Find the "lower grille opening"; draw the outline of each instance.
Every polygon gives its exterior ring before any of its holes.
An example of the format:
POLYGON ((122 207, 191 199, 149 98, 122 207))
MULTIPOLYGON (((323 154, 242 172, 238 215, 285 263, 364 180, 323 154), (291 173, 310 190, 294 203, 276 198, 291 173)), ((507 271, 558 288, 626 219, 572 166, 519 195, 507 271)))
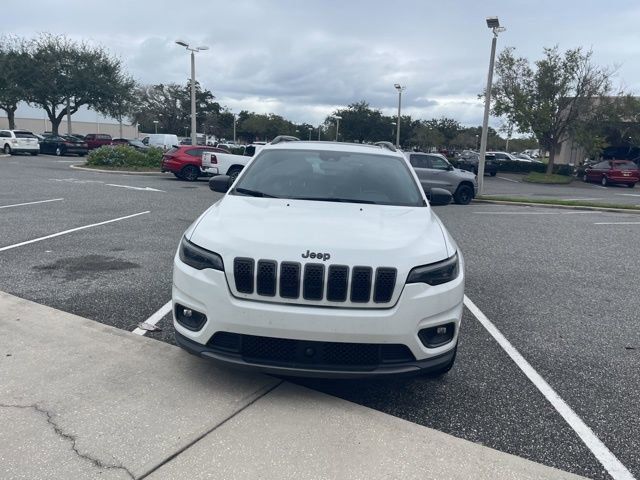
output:
POLYGON ((316 369, 328 369, 371 370, 381 365, 416 361, 408 346, 400 344, 377 344, 309 341, 247 335, 225 332, 216 332, 208 343, 209 347, 222 353, 231 353, 239 355, 247 362, 269 365, 316 369))

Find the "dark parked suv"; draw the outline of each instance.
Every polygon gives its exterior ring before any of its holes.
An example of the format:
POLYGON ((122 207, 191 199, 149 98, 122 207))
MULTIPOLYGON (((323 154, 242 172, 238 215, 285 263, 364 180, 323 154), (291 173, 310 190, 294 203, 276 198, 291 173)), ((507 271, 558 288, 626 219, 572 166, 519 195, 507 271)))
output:
MULTIPOLYGON (((472 152, 458 159, 458 168, 472 172, 477 175, 478 171, 479 155, 478 153, 472 152)), ((495 155, 491 154, 485 154, 485 175, 496 176, 498 170, 495 155)))
POLYGON ((111 135, 107 134, 87 134, 84 139, 88 146, 89 150, 95 149, 105 145, 109 145, 112 143, 112 139, 111 135))

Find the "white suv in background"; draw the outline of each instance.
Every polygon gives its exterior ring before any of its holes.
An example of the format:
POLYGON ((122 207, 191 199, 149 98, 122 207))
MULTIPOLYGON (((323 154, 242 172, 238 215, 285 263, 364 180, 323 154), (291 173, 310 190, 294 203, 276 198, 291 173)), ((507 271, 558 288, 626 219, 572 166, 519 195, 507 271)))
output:
POLYGON ((38 139, 32 132, 24 130, 0 130, 0 148, 5 154, 20 153, 29 153, 32 155, 38 155, 40 150, 38 139))
POLYGON ((464 296, 464 264, 461 252, 429 204, 416 175, 403 154, 390 145, 366 145, 328 142, 284 141, 279 138, 263 148, 246 166, 231 186, 227 176, 214 176, 210 181, 211 190, 227 193, 186 230, 174 259, 172 300, 177 345, 198 356, 278 374, 331 377, 346 377, 419 372, 443 374, 451 368, 455 360, 464 296))

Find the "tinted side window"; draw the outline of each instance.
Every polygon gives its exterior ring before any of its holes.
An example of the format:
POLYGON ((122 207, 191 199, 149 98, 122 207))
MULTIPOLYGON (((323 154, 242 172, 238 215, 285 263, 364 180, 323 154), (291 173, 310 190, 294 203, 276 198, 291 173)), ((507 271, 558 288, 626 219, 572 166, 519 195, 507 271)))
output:
POLYGON ((428 168, 428 164, 427 159, 425 155, 418 155, 412 154, 414 155, 410 155, 410 161, 411 165, 415 168, 428 168))
POLYGON ((189 149, 191 150, 187 150, 186 153, 191 156, 198 157, 202 156, 203 150, 201 149, 189 149))
POLYGON ((448 170, 449 166, 449 164, 443 159, 439 157, 434 156, 430 156, 429 159, 431 164, 431 168, 433 169, 440 170, 448 170))
POLYGON ((603 162, 601 162, 595 165, 594 168, 597 169, 608 169, 609 167, 609 162, 607 161, 603 162))
POLYGON ((7 131, 0 131, 0 137, 5 138, 11 138, 11 133, 7 131))

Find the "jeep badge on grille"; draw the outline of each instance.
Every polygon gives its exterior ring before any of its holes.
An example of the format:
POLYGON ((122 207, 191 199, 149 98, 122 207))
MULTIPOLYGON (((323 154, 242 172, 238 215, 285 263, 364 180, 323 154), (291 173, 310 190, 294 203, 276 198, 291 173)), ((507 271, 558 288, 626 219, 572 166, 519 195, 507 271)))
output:
POLYGON ((321 259, 321 260, 326 261, 330 259, 331 257, 329 253, 324 253, 318 252, 318 253, 307 250, 306 253, 301 254, 302 258, 321 259))

